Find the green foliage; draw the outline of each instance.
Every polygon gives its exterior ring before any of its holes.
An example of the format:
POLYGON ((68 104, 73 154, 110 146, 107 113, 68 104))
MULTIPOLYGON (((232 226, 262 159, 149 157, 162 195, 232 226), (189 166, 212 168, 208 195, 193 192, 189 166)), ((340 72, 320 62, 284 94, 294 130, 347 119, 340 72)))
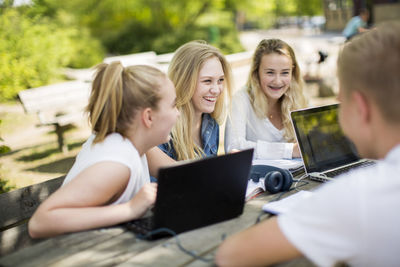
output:
POLYGON ((0 44, 0 101, 14 98, 20 90, 46 84, 57 78, 61 67, 87 68, 102 61, 104 54, 126 54, 153 50, 158 53, 172 52, 182 44, 190 40, 203 39, 218 47, 226 54, 242 51, 236 26, 241 30, 245 24, 260 28, 272 27, 279 16, 309 16, 322 14, 321 0, 306 0, 302 1, 292 0, 205 0, 201 1, 177 0, 88 0, 84 1, 78 0, 61 1, 57 0, 32 0, 32 4, 15 8, 12 0, 0 1, 0 33, 2 37, 0 44))
POLYGON ((235 26, 234 19, 234 15, 232 12, 224 11, 216 11, 212 12, 209 12, 199 17, 197 24, 202 26, 205 29, 207 29, 207 37, 203 39, 219 48, 226 54, 234 53, 243 51, 243 48, 238 37, 238 32, 235 26))
POLYGON ((78 24, 90 28, 92 35, 99 39, 106 48, 108 53, 115 54, 125 54, 152 50, 158 53, 172 52, 183 43, 196 39, 201 39, 209 41, 229 53, 242 50, 233 19, 208 21, 208 23, 199 23, 202 17, 213 12, 223 12, 228 4, 226 0, 210 0, 198 1, 176 0, 121 0, 117 1, 111 0, 105 0, 101 1, 91 0, 82 1, 78 0, 63 1, 51 0, 35 0, 35 4, 46 6, 36 10, 44 10, 48 13, 57 13, 61 10, 74 15, 78 24), (210 29, 215 29, 220 33, 212 36, 218 36, 218 40, 211 39, 210 29))
POLYGON ((15 188, 14 186, 10 185, 8 185, 8 181, 3 179, 0 176, 0 194, 3 193, 7 192, 15 188))
POLYGON ((296 10, 297 14, 300 14, 304 16, 308 16, 321 15, 323 14, 323 10, 322 1, 310 0, 303 0, 301 1, 297 1, 296 10))
MULTIPOLYGON (((2 179, 2 177, 0 177, 0 194, 6 192, 7 192, 14 188, 13 186, 8 185, 8 181, 6 179, 2 179)), ((0 144, 0 154, 8 153, 11 149, 7 146, 2 144, 1 146, 0 144)), ((3 140, 0 136, 0 141, 3 142, 3 140)), ((0 119, 0 125, 2 121, 0 119)))
MULTIPOLYGON (((0 145, 0 154, 2 154, 7 153, 11 151, 10 147, 9 147, 5 145, 0 145)), ((1 139, 0 137, 0 141, 3 141, 2 137, 1 139)))
POLYGON ((47 18, 38 16, 30 17, 14 8, 4 9, 3 13, 0 17, 0 30, 2 37, 0 44, 0 100, 7 100, 15 98, 19 91, 28 88, 41 86, 50 82, 58 77, 60 67, 70 66, 77 67, 88 67, 101 61, 103 53, 99 42, 91 40, 87 30, 70 27, 63 27, 47 18))
POLYGON ((273 26, 278 18, 290 16, 307 16, 322 15, 323 13, 322 0, 304 0, 300 1, 296 0, 271 0, 267 1, 263 0, 227 0, 231 9, 242 15, 244 14, 246 23, 258 28, 269 28, 273 26))
POLYGON ((88 29, 86 28, 80 29, 74 28, 70 30, 69 40, 70 38, 71 47, 73 51, 70 55, 69 61, 67 65, 68 67, 77 68, 86 68, 91 67, 96 64, 102 62, 104 55, 104 49, 99 40, 92 38, 88 29))

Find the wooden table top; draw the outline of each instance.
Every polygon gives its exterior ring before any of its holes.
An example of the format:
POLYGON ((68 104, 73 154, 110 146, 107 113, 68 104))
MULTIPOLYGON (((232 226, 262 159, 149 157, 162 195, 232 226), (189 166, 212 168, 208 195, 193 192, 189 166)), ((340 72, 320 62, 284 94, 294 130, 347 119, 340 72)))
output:
MULTIPOLYGON (((262 213, 261 208, 263 204, 276 198, 280 194, 271 195, 264 193, 247 202, 242 215, 233 219, 194 230, 179 234, 178 237, 181 245, 185 248, 210 261, 204 261, 194 258, 181 250, 178 246, 175 237, 161 239, 154 241, 147 241, 136 238, 135 234, 122 227, 113 227, 63 235, 49 239, 0 258, 0 266, 130 266, 214 266, 213 260, 216 250, 224 238, 254 225, 257 219, 262 213)), ((280 266, 315 266, 305 258, 278 265, 280 266)), ((298 189, 305 190, 313 189, 321 183, 307 180, 308 184, 298 189)), ((286 197, 297 191, 293 190, 282 196, 286 197)), ((260 218, 265 219, 270 216, 266 214, 260 218)))

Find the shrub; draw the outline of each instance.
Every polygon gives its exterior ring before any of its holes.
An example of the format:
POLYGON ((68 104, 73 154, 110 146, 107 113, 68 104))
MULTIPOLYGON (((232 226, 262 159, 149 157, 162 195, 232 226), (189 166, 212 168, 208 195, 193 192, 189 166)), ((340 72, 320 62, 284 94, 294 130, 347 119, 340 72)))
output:
POLYGON ((103 52, 98 42, 91 40, 88 33, 72 27, 61 27, 49 19, 38 16, 31 18, 18 12, 16 9, 5 9, 3 13, 0 17, 0 30, 2 37, 0 44, 0 100, 4 101, 15 98, 19 91, 28 88, 37 87, 51 82, 59 78, 59 71, 61 67, 69 66, 78 67, 87 67, 101 61, 103 52))

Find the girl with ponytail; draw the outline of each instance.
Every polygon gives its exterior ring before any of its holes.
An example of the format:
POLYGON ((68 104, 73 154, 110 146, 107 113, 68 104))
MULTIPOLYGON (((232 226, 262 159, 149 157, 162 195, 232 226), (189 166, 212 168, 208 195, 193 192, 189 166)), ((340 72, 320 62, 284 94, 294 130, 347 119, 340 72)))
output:
POLYGON ((92 130, 92 134, 84 144, 62 186, 40 205, 29 222, 28 227, 30 236, 34 238, 54 236, 60 234, 114 225, 141 217, 154 202, 157 189, 156 184, 150 183, 149 172, 145 153, 152 147, 168 141, 170 132, 179 114, 175 104, 176 98, 175 88, 167 76, 159 70, 149 66, 132 66, 124 68, 119 61, 108 64, 102 64, 98 65, 87 110, 92 130))

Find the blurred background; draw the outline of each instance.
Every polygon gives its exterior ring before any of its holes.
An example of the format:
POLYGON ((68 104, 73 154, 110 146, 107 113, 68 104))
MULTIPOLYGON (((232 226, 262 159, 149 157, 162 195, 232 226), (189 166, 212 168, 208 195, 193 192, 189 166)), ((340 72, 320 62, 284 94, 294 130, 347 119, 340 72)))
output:
MULTIPOLYGON (((38 110, 30 111, 26 104, 22 105, 21 98, 25 92, 30 92, 39 87, 57 92, 57 87, 64 88, 69 81, 90 82, 93 73, 91 67, 101 62, 107 62, 117 59, 129 64, 152 64, 165 71, 174 50, 187 41, 201 39, 221 49, 232 64, 236 90, 246 82, 251 55, 260 40, 264 38, 281 38, 294 48, 307 85, 306 91, 313 106, 334 102, 337 91, 335 72, 336 56, 345 39, 340 35, 347 22, 362 8, 367 8, 371 15, 368 22, 370 28, 385 20, 400 19, 400 0, 205 0, 201 1, 187 0, 73 0, 66 1, 50 0, 0 0, 0 193, 65 175, 72 165, 81 145, 91 133, 83 116, 71 123, 62 126, 65 149, 61 149, 53 125, 45 125, 38 110)), ((62 99, 74 93, 63 90, 62 99)))

